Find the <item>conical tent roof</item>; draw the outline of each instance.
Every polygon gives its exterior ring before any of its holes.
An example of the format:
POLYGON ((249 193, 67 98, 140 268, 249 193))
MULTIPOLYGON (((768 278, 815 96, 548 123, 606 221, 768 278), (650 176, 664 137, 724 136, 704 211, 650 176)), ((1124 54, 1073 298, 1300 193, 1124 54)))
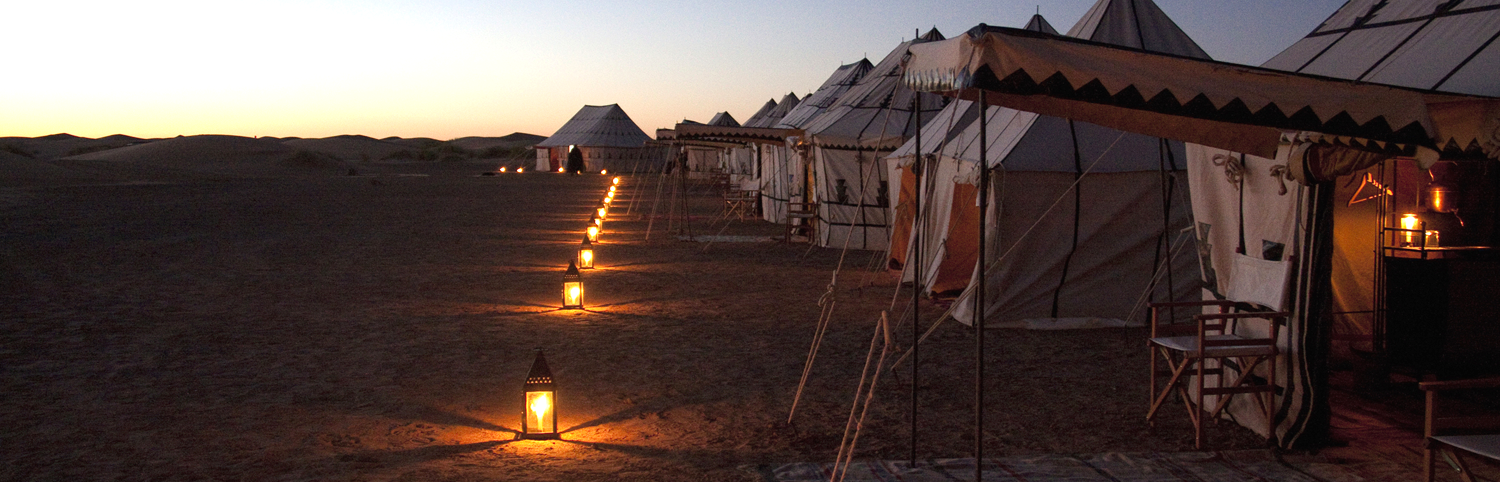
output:
POLYGON ((1155 52, 1168 53, 1203 59, 1211 58, 1158 7, 1149 0, 1111 0, 1097 2, 1067 34, 1072 37, 1155 52))
POLYGON ((1059 33, 1039 14, 1034 14, 1023 29, 1032 31, 1036 31, 1054 35, 1059 33))
POLYGON ((780 102, 775 102, 774 107, 758 120, 747 121, 744 125, 746 127, 751 127, 770 128, 780 123, 785 116, 797 106, 800 102, 799 98, 793 93, 788 93, 782 98, 780 102))
POLYGON ((930 93, 919 93, 907 87, 902 80, 904 60, 911 45, 944 39, 941 33, 934 29, 923 36, 900 44, 826 111, 804 127, 814 144, 827 147, 855 148, 861 146, 883 146, 894 148, 916 133, 920 126, 915 121, 914 113, 920 95, 924 120, 942 109, 946 102, 942 96, 930 93))
MULTIPOLYGON (((1073 130, 1077 130, 1079 157, 1090 162, 1098 158, 1095 172, 1118 172, 1155 170, 1159 167, 1157 155, 1141 156, 1141 148, 1156 153, 1158 139, 1080 122, 1069 124, 1065 119, 991 106, 987 119, 988 166, 1023 171, 1074 171, 1073 130)), ((1141 40, 1145 39, 1146 50, 1208 60, 1208 55, 1150 0, 1100 0, 1070 31, 1070 36, 1140 48, 1141 40)), ((970 101, 960 100, 954 102, 923 128, 923 151, 971 162, 979 160, 977 105, 970 101)), ((1051 29, 1045 20, 1037 16, 1027 25, 1027 30, 1051 29)), ((914 143, 909 142, 892 156, 912 156, 914 143)), ((1181 143, 1174 143, 1174 148, 1181 159, 1181 143)))
POLYGON ((1500 96, 1500 82, 1495 81, 1495 72, 1500 71, 1500 42, 1494 42, 1500 32, 1500 10, 1491 2, 1467 2, 1351 0, 1308 35, 1262 65, 1268 68, 1353 80, 1475 95, 1500 96))
POLYGON ((763 123, 770 112, 777 108, 778 104, 774 99, 769 99, 763 106, 744 122, 743 127, 765 127, 757 124, 763 123))
POLYGON ((551 136, 536 145, 540 147, 564 147, 572 145, 591 147, 642 147, 650 139, 616 103, 603 106, 585 106, 551 136))
POLYGON ((842 65, 814 92, 804 98, 782 118, 781 122, 773 126, 780 128, 794 128, 799 129, 804 127, 815 118, 824 112, 845 93, 862 79, 873 67, 866 58, 858 62, 842 65))
POLYGON ((739 127, 740 125, 727 111, 718 113, 709 121, 708 125, 714 126, 733 127, 739 127))

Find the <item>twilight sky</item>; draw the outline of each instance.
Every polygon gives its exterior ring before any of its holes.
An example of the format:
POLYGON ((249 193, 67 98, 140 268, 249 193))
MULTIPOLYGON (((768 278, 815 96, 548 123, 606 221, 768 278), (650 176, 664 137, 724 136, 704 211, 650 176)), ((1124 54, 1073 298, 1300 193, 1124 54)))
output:
MULTIPOLYGON (((799 98, 817 87, 837 66, 866 57, 875 63, 918 29, 937 28, 950 38, 977 24, 1021 27, 1037 9, 1059 31, 1066 32, 1096 0, 1006 0, 919 2, 838 0, 822 2, 752 1, 393 0, 19 1, 0 3, 0 18, 9 19, 0 31, 0 51, 6 67, 0 77, 0 136, 38 136, 62 132, 94 138, 118 133, 141 137, 205 134, 318 137, 345 134, 449 139, 467 136, 500 136, 517 131, 549 136, 582 106, 619 103, 648 134, 686 118, 705 121, 725 109, 742 122, 767 100, 795 91, 799 98)), ((1258 65, 1306 34, 1343 4, 1343 0, 1155 0, 1158 5, 1217 60, 1258 65)))

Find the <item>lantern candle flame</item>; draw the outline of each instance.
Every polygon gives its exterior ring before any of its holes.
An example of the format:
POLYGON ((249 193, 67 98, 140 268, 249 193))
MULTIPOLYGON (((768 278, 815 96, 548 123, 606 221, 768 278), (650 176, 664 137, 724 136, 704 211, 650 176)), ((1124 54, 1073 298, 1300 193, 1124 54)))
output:
POLYGON ((1414 244, 1413 230, 1418 229, 1419 220, 1416 214, 1403 214, 1400 223, 1403 230, 1407 230, 1403 233, 1404 239, 1404 246, 1410 246, 1414 244))

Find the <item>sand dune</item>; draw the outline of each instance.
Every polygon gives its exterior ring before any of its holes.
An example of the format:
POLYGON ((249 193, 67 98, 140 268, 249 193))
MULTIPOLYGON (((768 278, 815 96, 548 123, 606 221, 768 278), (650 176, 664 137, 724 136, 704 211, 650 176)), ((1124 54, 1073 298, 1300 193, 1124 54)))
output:
POLYGON ((459 138, 448 141, 450 144, 473 151, 479 151, 491 148, 529 147, 545 139, 547 137, 517 132, 501 137, 486 137, 472 136, 459 138))
POLYGON ((61 160, 78 163, 81 167, 94 163, 130 164, 136 166, 199 174, 272 175, 305 172, 335 172, 348 166, 344 163, 326 156, 307 152, 300 152, 294 148, 272 140, 223 135, 201 135, 180 137, 81 155, 66 157, 61 160))
POLYGON ((148 141, 139 138, 118 134, 94 139, 63 133, 33 138, 15 137, 0 137, 0 145, 8 145, 17 150, 24 152, 26 156, 35 159, 50 160, 131 145, 148 141))
POLYGON ((410 146, 384 141, 361 135, 341 135, 320 139, 289 139, 281 142, 285 145, 300 150, 306 150, 320 153, 344 160, 378 160, 386 158, 397 151, 410 150, 410 146))

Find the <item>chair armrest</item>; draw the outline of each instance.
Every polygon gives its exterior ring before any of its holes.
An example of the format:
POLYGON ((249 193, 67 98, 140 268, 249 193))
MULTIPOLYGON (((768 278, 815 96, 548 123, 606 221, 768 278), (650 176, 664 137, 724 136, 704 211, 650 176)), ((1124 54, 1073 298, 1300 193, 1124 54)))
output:
POLYGON ((1163 302, 1154 302, 1149 304, 1150 307, 1167 307, 1222 306, 1232 306, 1235 302, 1228 300, 1201 300, 1197 301, 1163 302))

